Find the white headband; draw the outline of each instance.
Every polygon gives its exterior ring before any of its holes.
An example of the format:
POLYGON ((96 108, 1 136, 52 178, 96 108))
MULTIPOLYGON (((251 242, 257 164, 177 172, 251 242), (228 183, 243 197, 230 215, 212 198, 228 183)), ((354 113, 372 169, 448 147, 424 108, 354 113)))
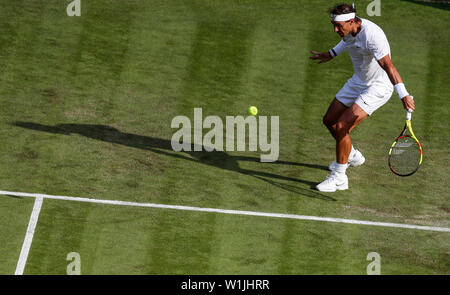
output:
POLYGON ((333 14, 331 14, 331 20, 336 22, 337 21, 347 21, 352 19, 356 17, 356 13, 352 12, 353 13, 341 14, 337 15, 333 14))

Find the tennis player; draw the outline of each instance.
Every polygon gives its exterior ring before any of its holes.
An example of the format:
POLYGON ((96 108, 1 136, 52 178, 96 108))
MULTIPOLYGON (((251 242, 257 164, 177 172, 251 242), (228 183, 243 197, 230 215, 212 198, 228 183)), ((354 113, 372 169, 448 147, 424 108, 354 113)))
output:
POLYGON ((346 168, 360 166, 365 162, 364 156, 353 147, 349 133, 360 123, 388 101, 395 89, 406 110, 410 109, 414 110, 414 101, 407 91, 400 75, 391 60, 390 47, 387 39, 382 29, 377 25, 369 20, 357 17, 354 5, 338 4, 330 10, 332 23, 334 30, 342 39, 337 45, 327 52, 321 52, 311 51, 310 59, 319 60, 319 64, 329 61, 347 51, 353 63, 354 74, 336 95, 323 118, 323 122, 336 141, 336 161, 330 164, 331 174, 322 182, 315 187, 320 191, 329 192, 348 189, 348 179, 346 173, 346 168))

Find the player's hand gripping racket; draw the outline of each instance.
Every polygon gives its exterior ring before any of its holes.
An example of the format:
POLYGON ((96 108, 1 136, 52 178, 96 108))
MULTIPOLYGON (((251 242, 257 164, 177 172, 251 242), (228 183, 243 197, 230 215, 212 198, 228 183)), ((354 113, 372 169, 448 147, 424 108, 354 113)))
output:
POLYGON ((408 110, 407 112, 405 125, 401 133, 396 140, 392 145, 389 151, 388 162, 389 167, 391 171, 397 175, 402 176, 409 176, 415 173, 419 169, 422 162, 422 158, 423 154, 422 147, 419 141, 416 137, 412 129, 411 122, 412 110, 408 110), (410 134, 406 134, 407 129, 410 134))

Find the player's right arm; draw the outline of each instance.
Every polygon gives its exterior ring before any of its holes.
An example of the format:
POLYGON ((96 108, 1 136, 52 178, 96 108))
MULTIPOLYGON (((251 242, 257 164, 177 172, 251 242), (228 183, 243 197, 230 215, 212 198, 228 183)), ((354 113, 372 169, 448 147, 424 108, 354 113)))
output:
POLYGON ((406 110, 410 109, 414 111, 415 107, 414 101, 412 97, 407 93, 405 88, 401 77, 396 68, 393 64, 391 60, 389 55, 387 55, 382 58, 378 60, 379 65, 386 71, 391 82, 394 86, 402 101, 403 105, 406 110), (403 91, 398 89, 403 88, 403 91))
POLYGON ((319 59, 319 64, 324 62, 328 62, 329 61, 338 55, 346 51, 346 47, 344 42, 342 39, 336 46, 327 52, 320 52, 312 51, 310 52, 314 55, 309 57, 311 58, 309 59, 315 60, 319 59))
POLYGON ((329 52, 320 52, 312 51, 310 52, 314 55, 310 56, 310 59, 315 60, 319 60, 318 64, 325 62, 326 62, 330 61, 333 57, 331 56, 329 52))

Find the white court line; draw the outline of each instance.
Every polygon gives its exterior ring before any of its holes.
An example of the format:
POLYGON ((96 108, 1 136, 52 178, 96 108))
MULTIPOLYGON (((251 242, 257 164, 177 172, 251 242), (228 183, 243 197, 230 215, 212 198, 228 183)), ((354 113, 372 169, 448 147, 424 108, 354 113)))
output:
POLYGON ((127 206, 146 207, 168 209, 202 212, 208 212, 239 215, 258 216, 276 218, 319 221, 341 223, 363 225, 388 227, 397 228, 415 229, 429 231, 450 232, 450 228, 442 227, 425 226, 405 224, 378 222, 337 218, 325 217, 309 216, 290 214, 285 214, 261 212, 247 211, 197 207, 159 204, 151 203, 143 203, 123 201, 94 199, 77 197, 60 196, 41 194, 37 194, 18 192, 0 191, 0 195, 6 195, 22 197, 27 197, 42 198, 73 201, 94 203, 101 204, 118 205, 127 206))
POLYGON ((43 197, 36 197, 32 213, 29 222, 26 234, 23 245, 21 250, 20 255, 16 268, 15 275, 23 275, 24 270, 33 238, 39 215, 42 205, 43 201, 43 197))

